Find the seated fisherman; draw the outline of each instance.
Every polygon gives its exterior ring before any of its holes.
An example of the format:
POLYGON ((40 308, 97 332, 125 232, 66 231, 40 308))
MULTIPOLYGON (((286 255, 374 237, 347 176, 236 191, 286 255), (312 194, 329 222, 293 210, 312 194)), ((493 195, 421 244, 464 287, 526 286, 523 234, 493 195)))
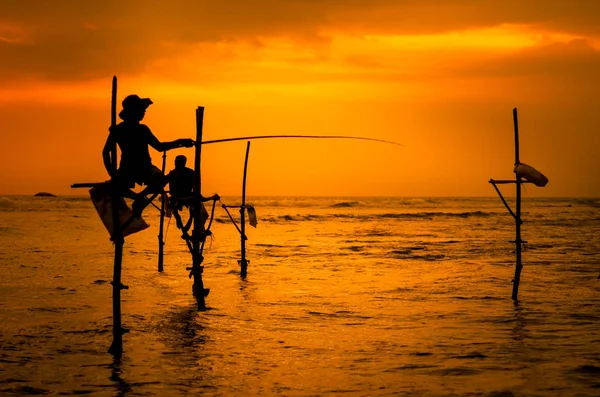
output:
POLYGON ((175 168, 166 176, 169 184, 170 199, 169 204, 172 210, 176 220, 177 227, 183 231, 185 235, 189 229, 193 219, 191 215, 192 208, 191 207, 193 199, 194 185, 195 171, 186 166, 187 159, 184 155, 180 155, 175 158, 175 168), (185 206, 189 207, 190 211, 190 217, 184 227, 179 211, 185 206))
POLYGON ((123 195, 135 199, 132 206, 133 214, 139 217, 149 202, 146 198, 147 194, 159 193, 166 186, 167 181, 161 170, 152 164, 149 152, 149 146, 160 152, 162 152, 181 147, 192 147, 195 142, 191 139, 179 139, 169 142, 160 142, 146 125, 139 123, 143 120, 147 107, 153 103, 149 98, 141 98, 137 95, 130 95, 122 101, 123 110, 118 115, 124 121, 111 128, 102 153, 105 166, 113 182, 123 195), (115 169, 116 165, 111 163, 111 151, 117 144, 121 151, 121 158, 119 168, 115 169), (129 190, 137 184, 146 186, 141 192, 133 197, 129 195, 129 190))
MULTIPOLYGON (((193 220, 192 214, 195 206, 198 202, 198 198, 194 197, 195 189, 194 190, 196 172, 186 166, 187 159, 184 155, 180 155, 175 158, 175 168, 168 174, 166 178, 169 184, 169 189, 170 197, 169 205, 176 220, 177 227, 183 231, 182 237, 186 239, 190 238, 188 232, 192 224, 193 220), (190 215, 188 220, 184 226, 179 211, 188 206, 190 215)), ((214 200, 220 200, 219 196, 216 194, 208 198, 200 197, 201 213, 201 219, 204 225, 207 221, 209 216, 203 202, 214 200)))

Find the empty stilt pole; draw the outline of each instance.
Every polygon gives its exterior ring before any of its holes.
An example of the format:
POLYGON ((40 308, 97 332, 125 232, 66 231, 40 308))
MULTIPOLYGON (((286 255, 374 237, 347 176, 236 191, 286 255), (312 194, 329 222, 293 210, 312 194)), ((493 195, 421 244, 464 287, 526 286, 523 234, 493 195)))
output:
POLYGON ((248 141, 246 151, 243 177, 242 194, 242 201, 240 209, 241 221, 241 231, 240 229, 241 237, 241 258, 239 262, 240 268, 240 275, 243 279, 247 274, 247 270, 248 262, 246 258, 246 247, 245 243, 247 239, 245 232, 245 227, 246 197, 246 188, 247 170, 249 153, 250 145, 250 141, 248 141))
MULTIPOLYGON (((516 177, 515 183, 516 187, 516 212, 515 216, 516 232, 515 240, 516 248, 516 262, 515 273, 513 283, 512 299, 517 302, 518 298, 518 294, 520 279, 522 268, 521 255, 522 251, 521 228, 521 187, 522 179, 520 173, 515 173, 516 177)), ((514 129, 515 139, 515 166, 520 165, 519 154, 519 147, 518 124, 517 108, 513 108, 514 129)))
POLYGON ((208 291, 204 289, 202 277, 203 269, 202 263, 203 259, 201 251, 201 243, 206 237, 202 218, 201 171, 201 158, 202 138, 204 107, 198 107, 196 111, 196 132, 195 159, 194 164, 195 174, 194 193, 197 201, 193 206, 193 227, 192 238, 193 242, 192 247, 192 271, 194 282, 192 290, 193 294, 197 301, 198 310, 206 310, 205 297, 208 291))
POLYGON ((523 267, 521 258, 522 254, 522 244, 526 242, 521 239, 521 225, 523 222, 521 218, 521 194, 522 184, 529 183, 539 187, 544 187, 548 182, 548 178, 534 168, 526 164, 520 162, 517 108, 513 108, 515 146, 515 168, 514 166, 515 179, 509 180, 498 180, 490 179, 489 181, 495 189, 503 203, 509 212, 515 219, 516 231, 515 240, 510 242, 516 244, 516 263, 513 284, 512 298, 516 303, 518 300, 518 293, 522 268, 523 267), (513 212, 498 187, 499 184, 516 184, 516 210, 513 212))

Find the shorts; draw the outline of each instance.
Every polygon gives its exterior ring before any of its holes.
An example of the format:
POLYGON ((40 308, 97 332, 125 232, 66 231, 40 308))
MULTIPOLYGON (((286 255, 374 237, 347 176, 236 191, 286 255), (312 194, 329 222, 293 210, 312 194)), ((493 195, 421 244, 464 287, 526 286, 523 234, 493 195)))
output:
POLYGON ((162 184, 164 187, 165 177, 159 168, 151 164, 148 168, 141 171, 137 170, 125 170, 121 168, 118 171, 114 179, 117 184, 124 188, 130 189, 135 187, 135 184, 150 186, 153 185, 158 186, 162 184))
POLYGON ((184 206, 185 207, 189 207, 191 208, 195 199, 193 197, 183 198, 179 198, 181 199, 171 197, 169 200, 169 203, 172 209, 182 210, 184 206))

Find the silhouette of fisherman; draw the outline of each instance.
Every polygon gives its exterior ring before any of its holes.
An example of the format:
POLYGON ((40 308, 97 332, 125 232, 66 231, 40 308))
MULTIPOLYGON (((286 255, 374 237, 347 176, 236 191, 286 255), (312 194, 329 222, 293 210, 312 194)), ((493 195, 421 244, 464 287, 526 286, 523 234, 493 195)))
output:
POLYGON ((191 215, 191 206, 193 198, 195 171, 186 166, 187 158, 183 155, 178 155, 175 159, 175 168, 166 176, 169 184, 169 192, 171 197, 169 203, 176 221, 177 227, 183 231, 185 237, 191 225, 192 218, 191 215), (179 211, 185 206, 190 207, 190 217, 184 227, 179 211))
POLYGON ((152 164, 149 152, 149 146, 160 152, 182 147, 192 147, 195 142, 191 139, 179 139, 169 142, 161 142, 153 134, 148 126, 140 123, 143 119, 147 109, 153 102, 148 98, 141 98, 137 95, 129 95, 122 102, 123 109, 118 116, 124 121, 112 127, 103 150, 103 156, 104 164, 110 176, 111 180, 122 195, 134 199, 132 206, 133 215, 139 217, 144 209, 150 202, 145 195, 161 192, 168 181, 160 169, 152 164), (111 164, 111 149, 118 145, 121 151, 120 167, 116 170, 116 164, 111 164), (129 189, 134 188, 136 183, 147 186, 138 194, 132 193, 129 189))
POLYGON ((185 240, 189 238, 188 230, 191 226, 193 220, 192 213, 194 207, 199 201, 202 222, 205 223, 209 215, 203 203, 204 201, 217 200, 221 198, 216 194, 208 198, 200 197, 200 201, 194 194, 195 178, 196 174, 194 170, 186 167, 187 158, 183 155, 178 155, 174 160, 175 167, 166 177, 169 184, 169 190, 170 196, 169 205, 176 220, 176 226, 184 232, 182 236, 185 240), (179 213, 184 207, 188 207, 190 214, 185 226, 179 213))

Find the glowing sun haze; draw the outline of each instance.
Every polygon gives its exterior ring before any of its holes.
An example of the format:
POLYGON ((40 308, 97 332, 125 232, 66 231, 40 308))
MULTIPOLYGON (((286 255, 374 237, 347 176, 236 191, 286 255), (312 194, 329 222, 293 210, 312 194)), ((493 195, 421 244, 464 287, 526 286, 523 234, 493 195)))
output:
MULTIPOLYGON (((1 194, 31 194, 41 190, 61 194, 86 194, 69 188, 71 183, 107 180, 101 155, 110 121, 110 87, 113 74, 119 78, 119 101, 132 92, 154 100, 144 121, 161 141, 195 136, 195 107, 205 106, 204 139, 277 134, 352 135, 397 141, 404 147, 364 141, 328 140, 258 140, 251 143, 248 179, 248 195, 328 195, 479 196, 496 195, 487 180, 511 178, 514 159, 512 108, 519 108, 521 160, 541 170, 551 180, 546 188, 527 187, 528 196, 600 196, 600 105, 600 2, 582 0, 510 1, 453 0, 207 1, 191 0, 153 1, 0 0, 0 118, 3 149, 0 158, 1 194)), ((239 195, 246 142, 207 145, 203 149, 203 194, 239 195)), ((168 152, 168 171, 176 154, 186 154, 193 165, 191 148, 168 152)), ((161 165, 161 153, 152 152, 154 164, 161 165)))

